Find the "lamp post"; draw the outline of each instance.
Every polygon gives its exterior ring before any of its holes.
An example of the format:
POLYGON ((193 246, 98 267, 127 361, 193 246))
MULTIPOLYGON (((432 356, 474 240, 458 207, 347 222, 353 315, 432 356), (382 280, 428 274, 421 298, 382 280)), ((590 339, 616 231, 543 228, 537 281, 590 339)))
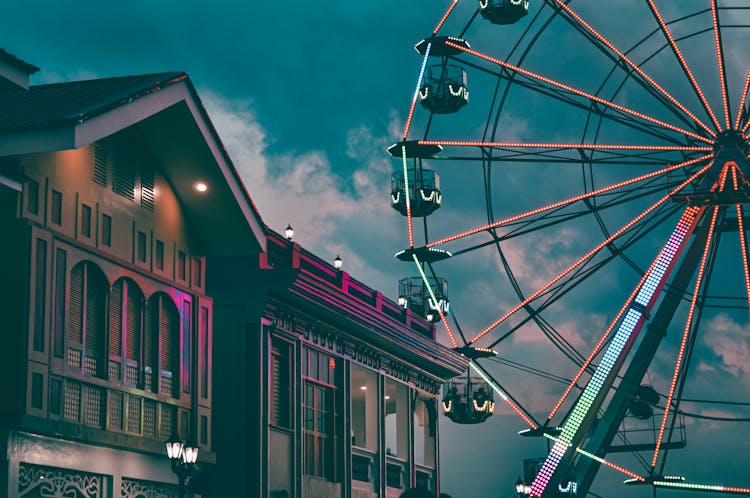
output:
POLYGON ((189 486, 192 473, 197 469, 196 462, 198 454, 198 447, 190 443, 184 443, 174 434, 165 444, 168 457, 170 459, 172 471, 177 475, 179 482, 179 497, 184 498, 187 486, 189 486))
POLYGON ((531 491, 531 487, 522 480, 519 476, 515 484, 515 489, 519 496, 519 498, 527 498, 531 491))

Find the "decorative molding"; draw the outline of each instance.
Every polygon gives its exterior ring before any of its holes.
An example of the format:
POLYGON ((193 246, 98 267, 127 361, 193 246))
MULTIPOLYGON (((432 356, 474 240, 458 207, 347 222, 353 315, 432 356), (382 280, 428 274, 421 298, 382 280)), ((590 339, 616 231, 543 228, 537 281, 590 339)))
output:
POLYGON ((90 498, 104 498, 104 482, 107 476, 74 471, 66 469, 47 467, 20 462, 19 466, 18 483, 18 497, 21 498, 29 494, 40 496, 46 498, 67 498, 71 497, 90 498))
POLYGON ((121 491, 120 498, 177 498, 179 494, 176 486, 167 484, 126 478, 122 478, 121 491))

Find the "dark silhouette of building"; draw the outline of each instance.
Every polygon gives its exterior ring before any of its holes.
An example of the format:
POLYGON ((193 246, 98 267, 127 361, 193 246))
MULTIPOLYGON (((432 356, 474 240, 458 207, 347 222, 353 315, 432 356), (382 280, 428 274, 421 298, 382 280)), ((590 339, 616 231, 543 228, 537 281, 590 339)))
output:
POLYGON ((205 289, 212 270, 206 266, 206 257, 230 254, 257 254, 265 245, 262 224, 187 75, 178 72, 29 86, 27 77, 38 69, 0 50, 0 228, 4 236, 0 251, 3 264, 1 374, 5 393, 0 408, 0 496, 153 497, 174 496, 174 480, 163 444, 173 433, 195 441, 202 466, 214 463, 212 424, 212 300, 205 289))

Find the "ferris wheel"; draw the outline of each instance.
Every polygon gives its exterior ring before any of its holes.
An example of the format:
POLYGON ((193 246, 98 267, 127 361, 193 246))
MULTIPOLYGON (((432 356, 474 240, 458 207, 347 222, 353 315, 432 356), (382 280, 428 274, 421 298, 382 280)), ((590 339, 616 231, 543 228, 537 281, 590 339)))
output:
POLYGON ((501 406, 508 406, 526 426, 521 433, 549 440, 549 454, 538 462, 529 483, 518 482, 521 495, 540 497, 589 493, 600 469, 623 473, 625 483, 659 489, 750 495, 750 481, 722 483, 689 475, 696 468, 678 468, 681 452, 706 452, 705 447, 686 444, 690 429, 740 432, 750 418, 744 367, 750 359, 750 277, 746 209, 750 199, 750 112, 747 101, 750 72, 750 6, 714 0, 699 2, 640 1, 607 3, 579 0, 482 0, 452 2, 429 35, 414 45, 422 62, 401 138, 388 149, 395 163, 390 202, 406 219, 406 244, 396 257, 411 264, 415 275, 399 281, 400 303, 439 325, 454 348, 472 360, 466 376, 444 385, 442 412, 453 421, 465 424, 484 422, 501 406), (541 397, 528 386, 546 381, 552 384, 541 397), (538 416, 539 398, 549 402, 544 416, 538 416), (520 376, 506 375, 504 368, 523 372, 520 376), (526 352, 522 359, 513 358, 514 350, 526 352))

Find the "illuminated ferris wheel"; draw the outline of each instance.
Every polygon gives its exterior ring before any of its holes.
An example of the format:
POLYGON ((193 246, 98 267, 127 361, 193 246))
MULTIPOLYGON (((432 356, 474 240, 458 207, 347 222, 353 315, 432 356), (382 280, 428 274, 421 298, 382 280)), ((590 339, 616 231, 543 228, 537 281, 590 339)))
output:
POLYGON ((686 431, 739 434, 750 412, 743 364, 750 356, 750 275, 745 208, 750 201, 750 113, 746 99, 750 82, 750 7, 710 0, 699 2, 622 2, 611 5, 588 0, 482 0, 452 3, 429 35, 414 46, 422 61, 402 137, 388 149, 397 166, 392 176, 391 205, 406 218, 407 245, 396 257, 411 264, 416 272, 399 283, 400 303, 442 326, 453 346, 472 360, 466 376, 443 387, 443 413, 458 423, 480 423, 505 404, 523 419, 525 435, 547 438, 550 450, 518 493, 536 498, 588 493, 601 467, 622 473, 627 484, 663 489, 750 495, 750 483, 723 484, 693 468, 679 468, 683 452, 707 452, 704 446, 687 444, 686 431), (512 368, 554 385, 544 392, 555 397, 540 418, 529 380, 519 382, 501 368, 512 368), (512 351, 535 352, 518 361, 512 351), (543 343, 548 357, 533 348, 543 343))

